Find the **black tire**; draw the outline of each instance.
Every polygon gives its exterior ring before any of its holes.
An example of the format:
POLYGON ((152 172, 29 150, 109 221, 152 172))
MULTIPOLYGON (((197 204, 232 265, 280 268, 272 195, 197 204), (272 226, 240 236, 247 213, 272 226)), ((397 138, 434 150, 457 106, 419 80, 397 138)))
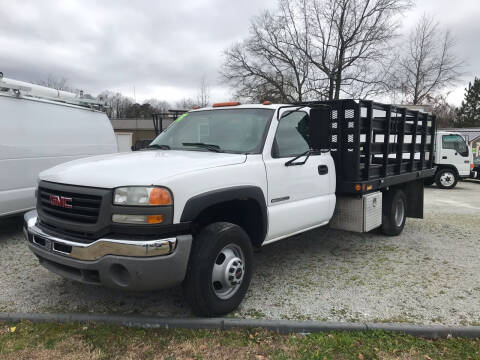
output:
POLYGON ((381 229, 383 234, 390 236, 397 236, 402 232, 405 225, 406 219, 407 204, 406 200, 406 196, 402 190, 390 190, 383 194, 382 211, 382 225, 381 229), (403 206, 403 211, 401 210, 400 206, 403 206))
POLYGON ((428 177, 430 178, 425 178, 424 181, 424 185, 426 186, 430 186, 434 184, 435 182, 435 177, 428 177))
POLYGON ((447 168, 443 169, 441 169, 436 173, 435 178, 435 182, 438 187, 444 189, 453 189, 456 185, 458 181, 458 177, 456 175, 455 171, 447 168))
MULTIPOLYGON (((207 317, 221 316, 230 313, 238 307, 247 292, 252 277, 252 261, 253 255, 252 246, 248 235, 240 226, 225 222, 217 222, 204 227, 195 238, 192 247, 186 278, 183 283, 184 295, 194 314, 207 317), (219 265, 220 252, 229 247, 240 249, 243 257, 243 279, 230 297, 222 299, 216 294, 223 289, 214 289, 213 272, 215 264, 219 265)), ((228 272, 232 270, 225 265, 228 272)), ((218 281, 214 285, 222 285, 218 281)), ((235 275, 237 274, 238 268, 236 268, 235 275)), ((233 262, 236 267, 238 263, 233 262)))

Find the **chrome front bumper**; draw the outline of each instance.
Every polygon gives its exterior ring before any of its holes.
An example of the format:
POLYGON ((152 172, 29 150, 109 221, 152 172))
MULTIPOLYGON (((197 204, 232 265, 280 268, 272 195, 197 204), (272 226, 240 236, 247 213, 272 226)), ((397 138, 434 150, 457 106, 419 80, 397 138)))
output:
POLYGON ((169 255, 175 250, 177 243, 176 237, 144 241, 128 240, 120 240, 108 238, 101 238, 89 244, 80 243, 59 238, 46 233, 37 226, 37 211, 33 210, 25 214, 24 218, 25 222, 24 232, 26 237, 29 242, 46 250, 64 256, 80 260, 93 261, 107 255, 129 256, 136 257, 148 257, 169 255))
POLYGON ((44 232, 37 224, 37 211, 30 211, 24 217, 25 221, 24 232, 30 249, 38 258, 42 266, 63 277, 89 284, 134 291, 154 290, 167 288, 178 285, 183 281, 186 274, 192 241, 192 235, 179 235, 175 237, 155 240, 143 241, 103 238, 88 244, 81 243, 63 239, 44 232))

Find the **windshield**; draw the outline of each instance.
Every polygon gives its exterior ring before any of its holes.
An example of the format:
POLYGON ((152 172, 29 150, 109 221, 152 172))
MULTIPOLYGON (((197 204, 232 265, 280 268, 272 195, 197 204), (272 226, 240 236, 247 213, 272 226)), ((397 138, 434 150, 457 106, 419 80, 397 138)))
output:
POLYGON ((451 135, 443 135, 442 140, 442 145, 444 149, 451 149, 457 151, 460 155, 464 156, 468 156, 469 152, 468 151, 468 147, 463 137, 459 135, 453 134, 451 135))
POLYGON ((267 127, 274 113, 273 109, 220 109, 213 110, 198 111, 184 114, 173 123, 152 142, 150 147, 202 151, 214 151, 238 153, 260 153, 262 146, 263 140, 267 127))

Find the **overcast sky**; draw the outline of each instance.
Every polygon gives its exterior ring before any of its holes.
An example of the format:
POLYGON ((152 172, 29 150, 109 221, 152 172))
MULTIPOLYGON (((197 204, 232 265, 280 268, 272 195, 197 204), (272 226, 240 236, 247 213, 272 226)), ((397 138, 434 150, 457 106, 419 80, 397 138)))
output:
MULTIPOLYGON (((109 89, 133 97, 135 88, 137 102, 153 97, 173 102, 182 98, 195 97, 201 77, 206 76, 211 89, 211 101, 227 100, 231 94, 230 90, 220 83, 218 70, 222 62, 222 51, 234 42, 247 36, 250 18, 264 9, 275 7, 276 0, 245 0, 239 1, 201 0, 153 1, 129 1, 109 0, 95 1, 0 0, 0 69, 6 77, 27 81, 45 80, 49 74, 67 78, 70 84, 93 94, 109 89)), ((467 60, 465 80, 448 96, 451 102, 459 104, 463 96, 463 89, 474 76, 480 76, 480 0, 417 0, 417 7, 403 17, 403 33, 407 31, 423 12, 434 14, 442 26, 451 30, 456 38, 458 53, 467 60)))

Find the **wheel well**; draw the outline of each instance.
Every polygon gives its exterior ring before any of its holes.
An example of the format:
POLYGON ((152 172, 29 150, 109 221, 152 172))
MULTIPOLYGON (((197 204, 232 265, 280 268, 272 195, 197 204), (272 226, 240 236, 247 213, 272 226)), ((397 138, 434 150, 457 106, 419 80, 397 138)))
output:
POLYGON ((193 229, 194 233, 209 224, 222 221, 233 223, 243 228, 247 233, 252 241, 252 245, 257 247, 261 245, 266 235, 266 224, 263 223, 263 216, 259 204, 254 199, 236 199, 215 204, 208 207, 202 211, 193 221, 193 229))
POLYGON ((447 165, 438 165, 437 168, 435 175, 440 171, 444 169, 448 169, 453 171, 454 172, 456 177, 459 177, 458 171, 455 166, 447 165))
POLYGON ((397 190, 402 190, 406 197, 406 203, 407 207, 406 212, 406 216, 410 218, 423 218, 424 202, 424 186, 423 179, 419 179, 421 180, 416 180, 397 185, 391 187, 388 191, 392 193, 397 190))

